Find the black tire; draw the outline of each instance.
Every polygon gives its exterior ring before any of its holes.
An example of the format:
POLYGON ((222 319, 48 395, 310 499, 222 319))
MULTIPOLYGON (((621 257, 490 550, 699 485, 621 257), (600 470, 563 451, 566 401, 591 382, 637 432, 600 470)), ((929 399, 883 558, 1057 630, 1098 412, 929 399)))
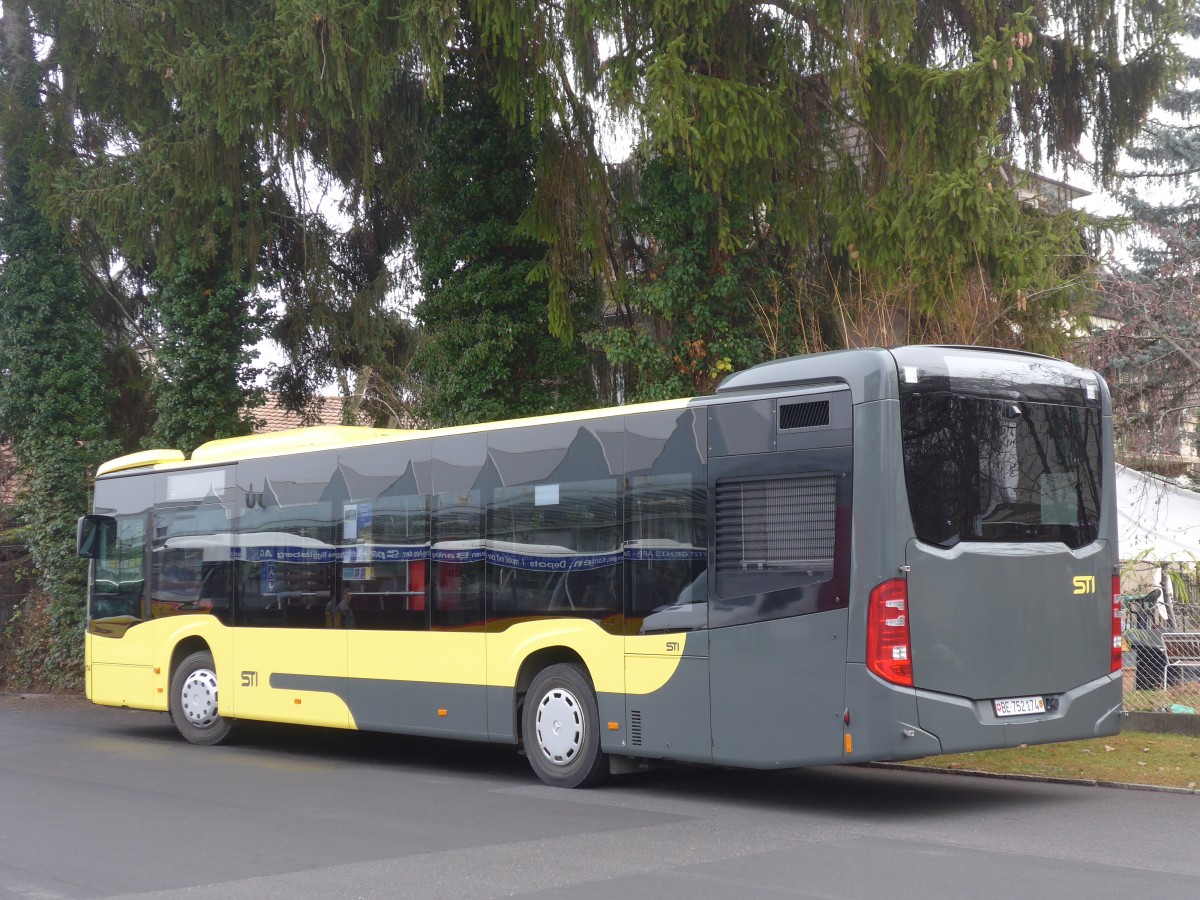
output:
POLYGON ((226 739, 232 729, 233 721, 220 716, 218 710, 218 688, 215 663, 211 654, 205 650, 191 654, 182 661, 173 674, 170 687, 169 708, 171 720, 183 737, 191 743, 203 745, 215 745, 226 739))
POLYGON ((567 788, 588 787, 598 784, 608 777, 608 756, 601 752, 598 708, 594 692, 583 669, 573 664, 557 664, 543 670, 535 677, 525 698, 522 714, 523 747, 535 773, 548 785, 567 788))

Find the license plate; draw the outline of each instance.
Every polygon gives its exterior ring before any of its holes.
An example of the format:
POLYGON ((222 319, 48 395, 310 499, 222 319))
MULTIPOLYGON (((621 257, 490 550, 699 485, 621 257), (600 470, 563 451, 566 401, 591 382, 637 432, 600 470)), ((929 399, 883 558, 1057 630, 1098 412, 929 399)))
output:
POLYGON ((993 701, 996 717, 1002 717, 1045 713, 1045 697, 1037 697, 1029 697, 998 699, 993 701))

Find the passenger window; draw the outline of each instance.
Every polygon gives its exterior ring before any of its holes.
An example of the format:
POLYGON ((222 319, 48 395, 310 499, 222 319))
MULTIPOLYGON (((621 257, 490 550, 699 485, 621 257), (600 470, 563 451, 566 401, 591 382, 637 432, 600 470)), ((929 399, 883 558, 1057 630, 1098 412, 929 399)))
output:
POLYGON ((329 500, 331 475, 336 469, 336 456, 322 453, 308 458, 239 464, 238 474, 246 499, 246 509, 242 516, 234 554, 239 561, 236 624, 252 627, 322 628, 333 626, 335 568, 340 558, 332 518, 333 503, 329 500))
POLYGON ((626 633, 637 634, 701 628, 707 626, 708 573, 706 486, 688 474, 640 476, 630 479, 629 508, 629 539, 624 549, 630 586, 626 633))
POLYGON ((335 627, 375 630, 423 630, 428 628, 427 584, 429 546, 427 508, 423 497, 384 497, 345 505, 342 520, 342 575, 339 599, 332 612, 335 627))
POLYGON ((231 622, 234 587, 234 566, 230 534, 223 504, 216 497, 192 505, 158 508, 154 517, 154 548, 151 572, 151 617, 156 618, 195 613, 210 613, 226 624, 231 622))
POLYGON ((600 621, 618 618, 621 613, 621 480, 609 478, 600 480, 496 488, 491 495, 487 549, 490 620, 510 620, 533 616, 572 616, 600 621))
POLYGON ((432 605, 430 622, 433 629, 456 629, 482 624, 484 613, 485 554, 483 536, 483 513, 479 489, 436 494, 433 500, 432 528, 430 557, 433 577, 431 587, 432 605))

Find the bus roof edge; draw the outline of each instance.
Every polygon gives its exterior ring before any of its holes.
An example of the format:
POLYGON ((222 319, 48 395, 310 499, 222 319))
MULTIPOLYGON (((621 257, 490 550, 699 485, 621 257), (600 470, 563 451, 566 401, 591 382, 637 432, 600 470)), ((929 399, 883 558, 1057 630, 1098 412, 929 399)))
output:
POLYGON ((100 465, 97 470, 97 475, 101 476, 115 472, 167 463, 176 463, 185 461, 185 456, 181 451, 166 449, 151 449, 130 454, 108 461, 100 465))
POLYGON ((294 429, 213 440, 199 446, 193 451, 191 459, 193 463, 210 463, 223 462, 258 454, 287 452, 367 442, 413 433, 404 429, 384 429, 361 426, 313 426, 294 429))

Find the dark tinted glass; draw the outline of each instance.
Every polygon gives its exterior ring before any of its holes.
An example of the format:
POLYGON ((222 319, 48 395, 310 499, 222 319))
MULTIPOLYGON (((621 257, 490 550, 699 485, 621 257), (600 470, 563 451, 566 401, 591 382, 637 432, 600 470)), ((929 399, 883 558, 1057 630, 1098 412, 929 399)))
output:
POLYGON ((1031 354, 960 347, 908 346, 891 351, 897 362, 902 392, 950 393, 959 396, 969 396, 1100 409, 1104 404, 1102 385, 1096 374, 1061 360, 1031 354))
POLYGON ((111 515, 127 515, 144 513, 154 506, 155 476, 149 472, 130 475, 119 475, 98 479, 95 485, 95 496, 94 511, 99 514, 111 515))
POLYGON ((621 614, 620 583, 621 559, 621 496, 619 479, 609 478, 598 480, 496 488, 489 508, 487 553, 490 605, 489 619, 506 620, 531 616, 560 615, 605 620, 621 614))
POLYGON ((434 629, 455 629, 479 625, 483 623, 484 603, 485 557, 483 526, 483 513, 480 490, 464 490, 438 494, 433 497, 431 558, 432 576, 432 599, 431 624, 434 629))
POLYGON ((92 634, 110 637, 119 637, 131 626, 143 620, 143 597, 145 585, 146 515, 116 517, 114 528, 105 528, 97 550, 97 555, 92 561, 92 577, 89 601, 89 629, 92 634))
POLYGON ((426 439, 347 449, 339 454, 338 479, 346 485, 347 499, 340 510, 340 539, 341 579, 331 624, 335 627, 369 630, 423 630, 429 628, 429 502, 426 496, 432 483, 432 442, 426 439))
POLYGON ((706 451, 708 446, 707 417, 703 410, 688 409, 627 415, 625 457, 627 473, 625 566, 627 579, 625 632, 632 634, 704 628, 708 626, 708 555, 706 451))
POLYGON ((225 508, 212 500, 197 504, 156 509, 154 520, 154 543, 151 568, 151 615, 155 618, 193 613, 210 613, 228 624, 230 620, 235 574, 225 508))
POLYGON ((234 556, 239 560, 236 624, 254 627, 326 628, 332 624, 335 611, 334 577, 339 555, 333 511, 344 506, 345 481, 338 475, 336 455, 329 453, 314 453, 240 463, 237 478, 245 498, 245 509, 240 519, 234 556))
POLYGON ((852 446, 788 451, 712 462, 716 562, 710 628, 813 613, 843 607, 848 597, 851 546, 852 446))
POLYGON ((429 547, 427 503, 424 497, 381 497, 344 505, 342 526, 342 569, 341 592, 334 613, 334 626, 372 630, 420 630, 429 627, 426 598, 429 547))
POLYGON ((1060 542, 1077 549, 1095 540, 1098 532, 1101 482, 1101 415, 1098 409, 969 396, 940 392, 907 392, 901 398, 904 461, 909 501, 917 536, 925 542, 948 548, 961 541, 1060 542))
POLYGON ((633 634, 704 628, 708 621, 708 586, 707 493, 705 483, 689 474, 631 476, 628 498, 628 540, 624 553, 629 581, 629 600, 626 618, 627 632, 633 634))

